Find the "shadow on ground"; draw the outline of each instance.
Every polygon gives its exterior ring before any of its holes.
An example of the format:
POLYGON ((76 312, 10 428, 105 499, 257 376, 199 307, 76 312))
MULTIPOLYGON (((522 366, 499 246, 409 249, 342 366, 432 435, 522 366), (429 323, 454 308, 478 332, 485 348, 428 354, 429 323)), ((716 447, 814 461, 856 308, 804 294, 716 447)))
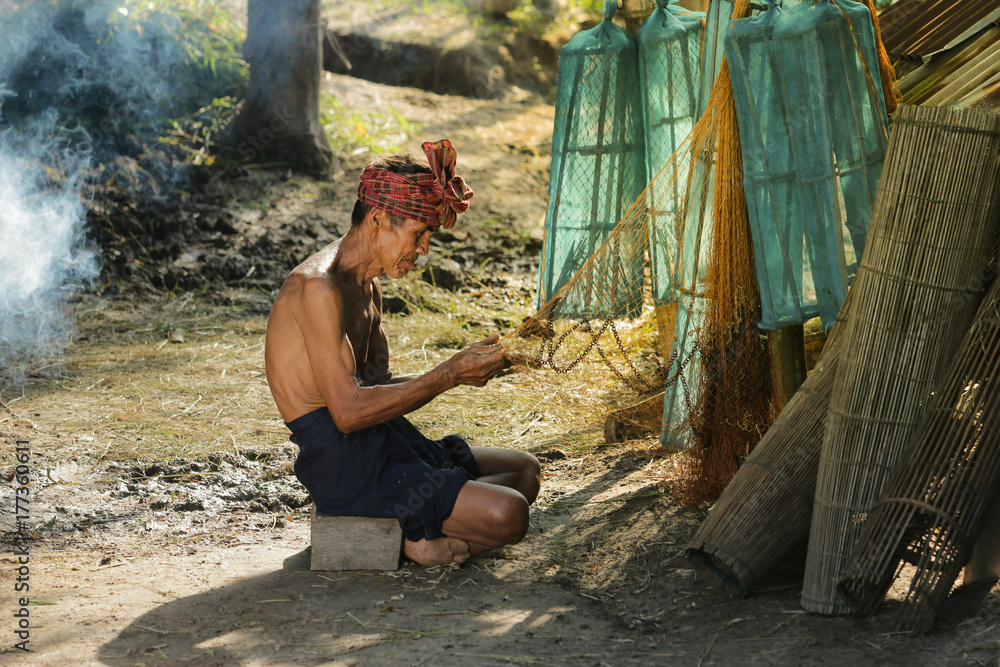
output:
POLYGON ((534 664, 562 664, 628 660, 602 620, 589 609, 589 601, 550 583, 535 583, 523 578, 498 578, 493 571, 499 562, 512 556, 503 552, 457 569, 424 570, 413 565, 391 573, 308 572, 309 549, 286 559, 281 569, 166 603, 142 615, 101 648, 100 657, 108 665, 141 663, 219 665, 266 664, 316 664, 343 660, 368 664, 501 664, 531 656, 534 664))

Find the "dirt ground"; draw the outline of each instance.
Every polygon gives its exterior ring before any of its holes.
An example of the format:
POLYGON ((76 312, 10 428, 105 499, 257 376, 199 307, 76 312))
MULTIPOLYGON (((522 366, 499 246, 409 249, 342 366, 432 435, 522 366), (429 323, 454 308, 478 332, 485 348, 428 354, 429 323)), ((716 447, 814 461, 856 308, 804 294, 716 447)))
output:
MULTIPOLYGON (((0 395, 3 557, 0 663, 35 665, 374 665, 378 664, 685 665, 999 664, 1000 598, 995 588, 952 595, 932 635, 916 638, 892 629, 891 602, 874 618, 823 618, 800 610, 794 563, 745 600, 734 599, 695 575, 682 552, 708 507, 680 507, 670 495, 678 464, 653 438, 609 445, 603 442, 599 399, 587 374, 542 382, 530 374, 504 374, 486 388, 451 391, 413 415, 414 422, 435 438, 458 430, 475 444, 531 450, 543 461, 543 486, 526 540, 458 567, 426 569, 407 562, 396 572, 309 572, 308 498, 290 472, 295 451, 268 394, 263 372, 263 333, 269 304, 287 268, 347 229, 354 183, 365 156, 360 155, 334 180, 320 183, 296 175, 252 170, 226 182, 224 201, 188 198, 167 211, 185 217, 208 210, 224 223, 205 225, 132 275, 118 269, 136 261, 124 243, 115 273, 74 303, 80 334, 60 365, 35 371, 23 393, 0 395), (30 655, 13 649, 16 561, 13 516, 17 442, 30 449, 30 655)), ((427 270, 387 286, 387 328, 398 373, 420 373, 493 330, 507 331, 531 311, 542 234, 553 109, 533 95, 513 92, 502 101, 452 97, 332 75, 323 84, 354 109, 384 112, 388 106, 422 127, 419 139, 450 136, 459 151, 459 169, 476 191, 473 206, 452 233, 439 235, 427 270)), ((96 212, 98 225, 126 214, 106 208, 96 212)))

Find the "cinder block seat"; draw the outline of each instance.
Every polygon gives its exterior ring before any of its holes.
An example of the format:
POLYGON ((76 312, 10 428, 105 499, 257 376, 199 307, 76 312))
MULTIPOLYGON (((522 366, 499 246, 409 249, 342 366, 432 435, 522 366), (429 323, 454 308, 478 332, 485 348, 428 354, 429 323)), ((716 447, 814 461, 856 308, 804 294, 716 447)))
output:
POLYGON ((311 570, 341 571, 346 570, 396 570, 399 566, 402 543, 402 533, 398 520, 390 518, 377 518, 338 516, 317 512, 313 505, 311 524, 311 570))

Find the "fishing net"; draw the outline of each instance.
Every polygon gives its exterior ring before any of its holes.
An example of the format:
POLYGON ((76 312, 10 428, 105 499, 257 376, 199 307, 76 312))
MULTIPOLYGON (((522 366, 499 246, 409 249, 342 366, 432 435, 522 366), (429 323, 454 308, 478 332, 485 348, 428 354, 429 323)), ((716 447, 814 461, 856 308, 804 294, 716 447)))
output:
MULTIPOLYGON (((692 130, 698 117, 700 55, 704 15, 680 9, 666 0, 658 0, 657 7, 637 33, 646 164, 648 174, 656 174, 661 170, 692 130)), ((652 293, 657 323, 661 333, 660 350, 663 358, 670 359, 674 344, 678 345, 676 358, 689 360, 688 373, 697 372, 697 359, 692 357, 693 333, 700 325, 701 305, 699 297, 679 288, 704 282, 708 262, 697 261, 699 225, 691 225, 682 230, 685 238, 677 238, 672 233, 676 228, 670 218, 676 215, 685 193, 678 178, 670 188, 657 192, 647 190, 649 223, 648 248, 652 293), (671 275, 672 267, 681 265, 684 275, 679 282, 671 275), (688 255, 679 262, 678 253, 688 248, 688 255)), ((667 441, 674 449, 682 446, 673 436, 668 427, 682 420, 688 405, 695 401, 692 388, 682 382, 674 382, 665 391, 660 418, 667 441)))
MULTIPOLYGON (((670 448, 686 448, 690 454, 679 494, 687 503, 716 498, 770 425, 784 399, 775 385, 766 335, 757 327, 762 315, 744 189, 743 164, 729 69, 724 60, 704 112, 674 153, 580 267, 549 299, 504 341, 508 358, 518 366, 598 374, 607 371, 641 394, 665 391, 661 441, 670 448)), ((541 280, 555 286, 551 257, 570 255, 562 248, 559 229, 547 233, 541 280)), ((750 15, 750 0, 738 0, 732 18, 737 21, 750 15)), ((550 210, 568 196, 555 185, 550 191, 550 210)), ((567 141, 562 133, 554 136, 554 153, 567 141)), ((554 154, 552 180, 562 169, 554 154)), ((605 191, 591 188, 587 203, 605 191)), ((576 247, 585 248, 582 225, 576 247)), ((618 179, 618 172, 604 173, 606 180, 618 179)))
POLYGON ((995 117, 967 110, 902 106, 897 111, 861 268, 852 290, 852 306, 828 413, 818 472, 802 600, 803 608, 822 613, 851 613, 857 606, 837 589, 838 578, 889 475, 922 416, 926 401, 945 372, 972 320, 982 296, 983 282, 976 276, 993 255, 998 223, 1000 185, 995 117))
MULTIPOLYGON (((697 104, 703 14, 680 9, 669 0, 657 0, 656 8, 637 33, 639 81, 646 164, 648 174, 655 174, 662 168, 691 131, 698 116, 697 104)), ((674 200, 679 199, 679 193, 675 193, 674 200)))
POLYGON ((780 8, 771 0, 769 9, 757 17, 732 22, 725 43, 731 70, 744 159, 744 174, 758 280, 761 287, 762 329, 775 330, 820 316, 827 329, 834 322, 861 256, 887 140, 887 117, 882 93, 875 37, 868 8, 853 1, 826 2, 788 1, 780 8))
POLYGON ((707 11, 705 32, 702 51, 698 107, 699 115, 704 112, 707 107, 709 98, 718 76, 724 56, 724 41, 734 10, 734 0, 711 0, 707 11))
MULTIPOLYGON (((509 359, 518 364, 567 371, 602 365, 640 393, 681 387, 683 413, 664 419, 665 441, 692 446, 698 452, 687 471, 691 480, 705 480, 705 489, 693 482, 687 493, 690 500, 716 495, 763 433, 777 410, 767 344, 757 328, 759 308, 744 196, 739 141, 727 69, 724 64, 704 115, 600 247, 586 261, 581 269, 533 316, 504 340, 509 359), (695 302, 703 312, 697 330, 689 330, 688 340, 673 344, 677 312, 695 302), (635 312, 648 322, 657 321, 664 346, 650 335, 638 340, 632 336, 640 328, 613 318, 614 313, 635 312), (666 252, 656 270, 657 299, 664 308, 654 310, 649 239, 661 239, 666 252), (625 267, 637 267, 650 276, 638 294, 633 287, 640 282, 625 267)), ((743 0, 737 10, 746 16, 750 3, 743 0)))
MULTIPOLYGON (((985 298, 949 370, 928 401, 927 411, 886 484, 885 492, 868 517, 851 558, 840 579, 842 589, 857 603, 861 612, 873 613, 895 578, 902 560, 918 566, 897 618, 906 629, 927 632, 971 551, 1000 485, 1000 281, 996 281, 985 298)), ((1000 114, 978 114, 974 117, 925 113, 926 122, 949 122, 968 132, 966 142, 979 149, 971 152, 987 158, 980 167, 987 179, 981 203, 988 204, 991 190, 994 219, 1000 211, 1000 114)), ((970 280, 981 283, 991 277, 988 266, 970 280)))
MULTIPOLYGON (((647 183, 641 126, 636 43, 631 35, 611 22, 616 8, 614 0, 606 0, 604 21, 594 28, 577 34, 560 51, 548 209, 546 217, 546 237, 539 272, 538 302, 550 300, 574 275, 603 242, 647 183)), ((605 252, 604 267, 618 286, 613 295, 595 283, 598 276, 586 276, 587 288, 564 294, 561 298, 563 313, 584 316, 598 312, 613 317, 635 317, 642 298, 643 264, 640 257, 618 239, 611 242, 618 247, 605 252)))

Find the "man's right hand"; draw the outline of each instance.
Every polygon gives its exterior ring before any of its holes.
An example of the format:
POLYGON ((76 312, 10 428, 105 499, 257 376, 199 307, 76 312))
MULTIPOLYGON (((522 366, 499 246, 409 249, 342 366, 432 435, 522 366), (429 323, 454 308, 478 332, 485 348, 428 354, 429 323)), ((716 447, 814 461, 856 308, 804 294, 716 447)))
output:
POLYGON ((455 355, 446 363, 450 368, 456 385, 461 384, 482 387, 509 364, 502 353, 503 347, 499 341, 500 335, 495 333, 482 341, 474 344, 455 355))

